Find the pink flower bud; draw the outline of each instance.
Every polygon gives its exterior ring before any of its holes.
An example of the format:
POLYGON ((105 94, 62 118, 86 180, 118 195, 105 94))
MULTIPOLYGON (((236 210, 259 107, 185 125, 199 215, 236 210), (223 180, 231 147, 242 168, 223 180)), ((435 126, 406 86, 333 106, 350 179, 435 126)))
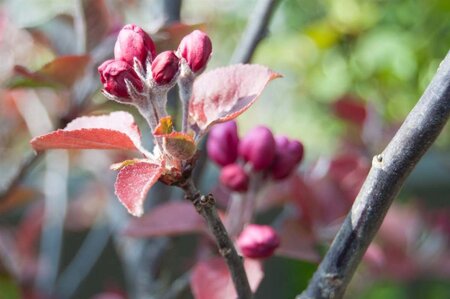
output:
POLYGON ((142 83, 137 75, 131 66, 125 62, 120 60, 115 60, 111 59, 102 63, 98 68, 98 73, 99 71, 101 81, 105 90, 109 93, 116 96, 124 98, 128 98, 129 97, 125 81, 125 79, 128 79, 138 91, 142 91, 143 89, 142 83))
POLYGON ((263 126, 259 126, 250 131, 244 138, 240 143, 239 147, 239 151, 240 155, 244 158, 244 160, 251 163, 255 171, 259 171, 264 170, 268 168, 272 165, 275 154, 275 141, 272 132, 267 128, 263 126))
POLYGON ((197 72, 203 70, 206 66, 211 54, 212 50, 212 44, 210 38, 203 32, 199 30, 196 30, 191 33, 183 38, 178 48, 178 52, 185 58, 189 66, 193 72, 197 72))
POLYGON ((254 258, 265 258, 269 257, 273 254, 275 250, 280 244, 280 239, 277 234, 275 230, 271 227, 266 225, 262 225, 250 224, 245 228, 239 236, 237 240, 237 245, 242 253, 245 257, 254 258))
POLYGON ((234 191, 243 192, 247 191, 249 182, 249 178, 242 166, 238 164, 231 164, 222 168, 220 175, 220 180, 223 185, 234 191))
POLYGON ((238 154, 239 136, 238 138, 237 126, 235 121, 230 121, 223 123, 214 125, 210 132, 208 136, 207 145, 207 152, 209 157, 214 161, 221 166, 225 166, 235 162, 237 160, 238 154))
POLYGON ((289 176, 296 168, 303 158, 304 152, 304 148, 302 143, 296 140, 290 140, 284 136, 275 136, 276 148, 276 153, 274 161, 271 169, 271 173, 273 178, 279 180, 283 179, 289 176))
POLYGON ((123 27, 119 33, 115 45, 114 49, 114 53, 115 59, 122 60, 126 62, 131 65, 134 65, 133 58, 136 57, 141 63, 144 68, 145 68, 147 56, 151 55, 150 59, 153 60, 156 55, 155 45, 149 35, 141 28, 133 24, 128 24, 123 27))
POLYGON ((173 51, 166 51, 159 54, 155 59, 152 64, 152 75, 155 82, 160 85, 167 84, 171 82, 174 78, 178 72, 179 68, 179 60, 173 51))

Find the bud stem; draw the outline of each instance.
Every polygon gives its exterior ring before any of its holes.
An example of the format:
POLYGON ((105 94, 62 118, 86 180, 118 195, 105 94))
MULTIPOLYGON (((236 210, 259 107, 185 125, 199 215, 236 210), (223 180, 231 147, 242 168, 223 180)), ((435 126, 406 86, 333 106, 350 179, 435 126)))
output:
POLYGON ((189 68, 189 67, 185 61, 182 61, 181 66, 181 73, 179 77, 178 83, 179 91, 179 96, 182 103, 182 132, 186 134, 188 130, 189 108, 189 102, 192 94, 193 86, 195 75, 189 68))

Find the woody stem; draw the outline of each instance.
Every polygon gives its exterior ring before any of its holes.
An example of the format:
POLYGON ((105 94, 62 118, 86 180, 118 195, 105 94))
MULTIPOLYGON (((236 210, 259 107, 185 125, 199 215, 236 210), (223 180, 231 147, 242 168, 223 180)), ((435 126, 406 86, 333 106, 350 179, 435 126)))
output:
POLYGON ((188 178, 185 183, 179 186, 185 191, 185 197, 193 203, 197 211, 206 221, 215 238, 220 253, 224 258, 226 262, 239 299, 248 299, 252 298, 252 293, 244 267, 242 258, 238 254, 216 210, 214 197, 210 194, 205 196, 201 194, 195 186, 191 178, 188 178))

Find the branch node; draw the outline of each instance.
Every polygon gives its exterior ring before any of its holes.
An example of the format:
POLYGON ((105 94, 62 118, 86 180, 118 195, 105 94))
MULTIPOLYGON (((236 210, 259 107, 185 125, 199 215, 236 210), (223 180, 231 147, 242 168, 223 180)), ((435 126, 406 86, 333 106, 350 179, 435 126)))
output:
POLYGON ((221 255, 222 256, 226 258, 228 255, 229 257, 232 252, 230 248, 222 248, 224 249, 219 249, 219 251, 221 255))

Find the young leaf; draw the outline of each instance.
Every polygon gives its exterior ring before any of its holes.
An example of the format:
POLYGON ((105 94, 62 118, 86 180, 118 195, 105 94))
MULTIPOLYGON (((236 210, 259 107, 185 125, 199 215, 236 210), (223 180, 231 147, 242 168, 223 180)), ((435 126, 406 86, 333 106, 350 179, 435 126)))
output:
POLYGON ((192 233, 205 231, 206 225, 203 219, 196 211, 191 203, 186 201, 170 202, 162 204, 153 209, 140 218, 134 219, 131 221, 125 230, 125 234, 135 237, 151 237, 167 235, 175 235, 192 233))
MULTIPOLYGON (((192 272, 191 279, 191 291, 196 299, 212 299, 237 298, 237 296, 230 275, 229 271, 225 262, 221 257, 215 257, 208 260, 197 263, 192 272)), ((257 289, 264 275, 261 264, 258 260, 250 259, 244 259, 244 265, 248 278, 250 286, 253 292, 257 289)))
POLYGON ((171 116, 167 116, 160 119, 159 123, 155 129, 153 133, 156 136, 161 136, 163 135, 172 133, 173 129, 173 124, 171 116))
POLYGON ((202 130, 206 131, 212 124, 227 121, 235 118, 249 108, 262 92, 269 81, 282 76, 263 66, 246 64, 239 64, 213 70, 202 75, 194 82, 193 91, 190 101, 189 113, 191 125, 195 124, 202 130))
POLYGON ((141 150, 140 137, 140 133, 138 128, 134 122, 132 115, 126 112, 114 112, 108 115, 99 116, 81 117, 74 120, 68 124, 65 128, 40 136, 36 137, 31 140, 32 147, 37 151, 48 149, 113 149, 136 150, 141 150))
POLYGON ((149 189, 154 185, 161 175, 164 168, 160 165, 144 162, 140 162, 126 166, 119 171, 115 184, 115 193, 119 199, 119 200, 127 209, 131 214, 140 217, 143 213, 143 204, 149 189))
POLYGON ((187 160, 191 158, 195 153, 197 148, 193 139, 190 135, 179 132, 174 132, 165 136, 164 143, 165 149, 169 154, 178 159, 183 160, 187 160))
POLYGON ((192 136, 188 134, 173 131, 173 125, 171 117, 167 116, 168 117, 161 118, 159 123, 152 134, 156 137, 163 137, 165 149, 169 154, 178 159, 185 160, 190 159, 195 153, 197 148, 192 136))

